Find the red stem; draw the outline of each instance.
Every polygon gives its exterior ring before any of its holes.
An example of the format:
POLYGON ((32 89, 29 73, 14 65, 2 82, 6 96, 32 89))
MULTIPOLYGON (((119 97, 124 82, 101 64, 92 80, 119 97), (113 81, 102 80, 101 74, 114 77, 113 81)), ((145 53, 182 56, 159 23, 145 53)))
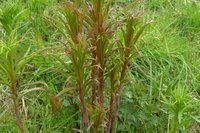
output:
POLYGON ((112 126, 113 120, 113 114, 114 110, 113 109, 114 97, 115 83, 115 77, 116 71, 114 68, 111 72, 111 90, 110 97, 109 108, 108 117, 107 128, 106 126, 105 131, 109 132, 111 129, 111 128, 113 125, 112 126))
POLYGON ((92 71, 91 76, 92 74, 91 78, 92 76, 92 107, 95 108, 96 100, 96 88, 97 90, 96 81, 96 66, 95 68, 96 62, 96 55, 94 50, 93 53, 92 58, 93 56, 92 61, 92 71))
POLYGON ((106 129, 108 132, 112 129, 110 128, 114 125, 112 125, 113 121, 113 105, 114 99, 113 92, 111 92, 110 97, 109 110, 109 116, 107 125, 107 129, 106 129))
POLYGON ((104 70, 102 66, 101 67, 100 69, 99 67, 99 78, 98 83, 99 81, 98 92, 98 99, 99 97, 98 101, 101 108, 102 107, 103 109, 103 100, 104 102, 103 96, 103 92, 104 80, 104 76, 103 78, 104 74, 104 70))
POLYGON ((128 64, 129 60, 129 58, 127 58, 124 62, 123 64, 121 73, 120 78, 120 82, 117 90, 116 99, 116 106, 114 111, 115 111, 111 122, 111 126, 110 133, 114 133, 115 129, 114 131, 116 121, 119 111, 120 104, 122 92, 123 90, 123 81, 126 74, 128 64))
POLYGON ((82 107, 83 122, 85 128, 87 131, 89 124, 89 118, 88 113, 87 106, 86 102, 84 98, 84 91, 82 85, 79 89, 79 96, 82 107))
POLYGON ((19 112, 17 98, 16 87, 12 87, 11 90, 12 88, 12 93, 13 99, 12 97, 13 101, 13 104, 14 114, 16 118, 16 121, 21 133, 25 133, 24 132, 22 121, 20 117, 20 113, 19 112))

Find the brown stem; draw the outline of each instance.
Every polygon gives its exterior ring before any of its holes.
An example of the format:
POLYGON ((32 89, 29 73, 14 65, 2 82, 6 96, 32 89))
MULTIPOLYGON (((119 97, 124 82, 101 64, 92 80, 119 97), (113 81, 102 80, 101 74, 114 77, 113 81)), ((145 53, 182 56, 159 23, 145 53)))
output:
POLYGON ((113 119, 113 115, 114 109, 113 111, 114 97, 115 83, 115 78, 116 70, 113 66, 113 68, 111 72, 111 90, 110 97, 109 108, 108 117, 107 128, 106 126, 105 131, 109 133, 112 125, 113 119))
POLYGON ((91 75, 92 79, 92 107, 95 108, 96 100, 96 88, 97 90, 96 81, 96 66, 95 68, 96 62, 96 55, 94 50, 92 56, 93 57, 92 60, 92 71, 91 75))
POLYGON ((82 86, 80 86, 79 91, 79 96, 82 107, 82 111, 83 119, 84 128, 87 130, 89 125, 89 118, 88 113, 87 106, 84 96, 84 91, 82 86))
POLYGON ((103 92, 104 80, 104 76, 103 78, 104 74, 104 70, 101 64, 101 67, 99 69, 99 76, 98 83, 99 81, 98 92, 98 100, 100 107, 104 108, 103 107, 103 92))
POLYGON ((114 111, 115 111, 111 122, 111 126, 110 133, 114 133, 115 126, 116 120, 118 116, 120 104, 122 92, 123 90, 123 81, 126 74, 128 64, 129 60, 129 58, 127 58, 124 62, 123 64, 121 73, 120 78, 120 82, 117 90, 116 99, 116 106, 114 111))
POLYGON ((13 100, 13 104, 14 114, 16 118, 16 121, 21 133, 25 133, 24 132, 22 121, 20 117, 20 113, 19 112, 17 98, 16 87, 12 87, 12 95, 13 99, 12 97, 13 100))
POLYGON ((106 131, 109 133, 109 132, 111 129, 111 128, 113 121, 113 108, 114 96, 112 91, 110 97, 109 109, 109 113, 108 116, 109 114, 108 118, 109 116, 107 125, 106 129, 107 127, 106 131))

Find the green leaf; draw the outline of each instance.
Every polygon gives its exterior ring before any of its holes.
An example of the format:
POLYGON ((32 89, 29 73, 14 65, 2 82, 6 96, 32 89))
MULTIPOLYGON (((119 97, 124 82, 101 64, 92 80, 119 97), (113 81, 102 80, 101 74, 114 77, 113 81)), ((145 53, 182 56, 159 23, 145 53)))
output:
POLYGON ((64 88, 63 90, 59 92, 56 96, 59 97, 64 94, 68 92, 76 89, 77 88, 64 88))
POLYGON ((21 97, 31 92, 38 91, 48 91, 45 89, 40 87, 36 87, 36 88, 27 89, 20 92, 21 94, 18 96, 21 97))
POLYGON ((133 43, 134 45, 136 43, 141 35, 145 29, 149 24, 153 23, 153 21, 151 21, 149 22, 142 27, 135 36, 133 40, 134 40, 133 43))
POLYGON ((194 116, 190 115, 190 117, 199 123, 200 123, 200 116, 194 116))

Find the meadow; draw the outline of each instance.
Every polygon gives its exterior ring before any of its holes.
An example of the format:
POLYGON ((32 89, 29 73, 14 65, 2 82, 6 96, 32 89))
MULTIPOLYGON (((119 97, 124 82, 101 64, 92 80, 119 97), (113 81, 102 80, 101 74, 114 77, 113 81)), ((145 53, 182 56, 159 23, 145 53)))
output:
POLYGON ((0 0, 0 133, 98 133, 200 133, 200 35, 200 2, 197 0, 0 0))

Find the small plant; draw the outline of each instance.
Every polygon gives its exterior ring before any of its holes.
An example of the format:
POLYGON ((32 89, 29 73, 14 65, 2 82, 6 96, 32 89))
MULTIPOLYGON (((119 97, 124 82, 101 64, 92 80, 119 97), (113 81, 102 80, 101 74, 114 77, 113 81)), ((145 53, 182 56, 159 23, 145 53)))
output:
POLYGON ((0 39, 0 73, 1 75, 0 80, 0 84, 5 86, 5 87, 9 88, 9 95, 12 99, 13 103, 13 112, 16 118, 16 121, 21 133, 24 133, 25 131, 24 125, 20 114, 20 99, 26 94, 33 91, 44 90, 43 88, 33 88, 24 90, 22 90, 28 86, 40 84, 47 85, 42 82, 28 83, 24 83, 23 80, 24 73, 27 67, 27 63, 34 57, 38 55, 38 53, 42 52, 44 50, 40 50, 36 52, 31 52, 31 44, 25 51, 23 55, 20 50, 23 50, 19 48, 24 46, 25 41, 27 33, 28 30, 24 32, 23 28, 27 28, 27 23, 23 23, 24 16, 26 9, 23 9, 23 7, 17 6, 14 4, 8 4, 9 6, 5 8, 2 9, 0 13, 0 25, 2 29, 2 33, 3 33, 0 39))
POLYGON ((193 120, 198 121, 199 121, 198 113, 198 108, 200 105, 200 103, 198 99, 194 97, 193 92, 191 92, 185 87, 179 84, 173 89, 172 89, 168 97, 166 97, 163 95, 162 94, 163 99, 163 103, 165 103, 167 107, 167 112, 169 112, 169 126, 170 124, 169 132, 171 133, 175 133, 179 131, 186 131, 190 125, 193 120))
POLYGON ((22 58, 18 60, 16 57, 17 51, 17 47, 19 46, 20 42, 17 32, 18 29, 16 28, 19 23, 19 18, 22 14, 24 10, 20 11, 18 8, 12 9, 13 7, 11 6, 1 12, 0 19, 1 24, 5 34, 4 38, 2 37, 1 36, 0 47, 1 51, 0 52, 0 72, 5 76, 1 76, 0 79, 1 84, 2 84, 10 88, 11 98, 12 96, 13 102, 13 108, 17 123, 18 126, 21 132, 24 132, 23 124, 20 116, 19 107, 18 109, 19 104, 17 91, 20 85, 19 81, 21 77, 25 67, 26 63, 26 58, 28 53, 30 49, 28 50, 27 50, 26 54, 22 58), (10 21, 13 20, 12 22, 10 21))

